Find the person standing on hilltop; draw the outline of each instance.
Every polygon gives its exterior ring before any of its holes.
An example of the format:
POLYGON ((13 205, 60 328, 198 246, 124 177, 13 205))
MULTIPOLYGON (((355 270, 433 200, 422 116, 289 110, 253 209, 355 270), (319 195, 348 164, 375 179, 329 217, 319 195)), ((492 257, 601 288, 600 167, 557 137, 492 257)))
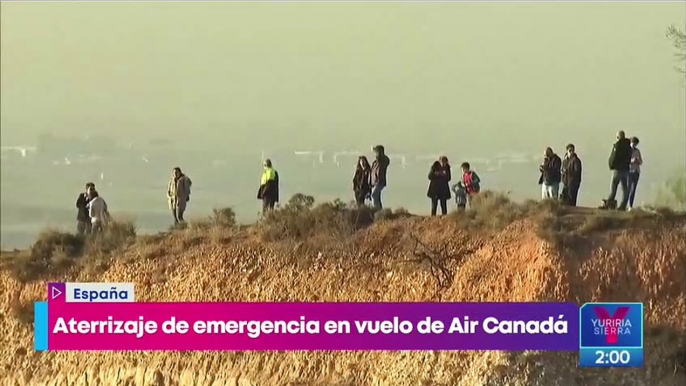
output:
POLYGON ((353 180, 353 187, 356 203, 359 207, 364 206, 367 199, 371 197, 371 167, 366 156, 360 156, 357 165, 353 180))
POLYGON ((638 137, 632 137, 630 141, 632 149, 632 154, 630 163, 629 178, 629 195, 628 210, 632 210, 636 193, 637 187, 639 180, 641 168, 643 161, 641 152, 638 147, 639 141, 638 137))
POLYGON ((383 209, 381 197, 382 191, 387 185, 387 170, 390 164, 390 159, 385 153, 385 149, 383 145, 378 145, 372 148, 375 154, 375 160, 373 163, 371 170, 371 178, 373 207, 378 210, 383 209))
POLYGON ((539 183, 542 187, 542 199, 557 199, 559 194, 559 185, 561 181, 561 158, 549 147, 547 147, 544 153, 544 158, 542 163, 539 167, 540 174, 539 183))
POLYGON ((91 234, 100 234, 109 221, 110 216, 106 202, 98 193, 95 189, 90 189, 88 193, 89 197, 89 201, 87 205, 89 217, 91 222, 91 234))
POLYGON ((169 182, 167 195, 169 206, 174 218, 174 225, 185 222, 183 215, 187 207, 187 203, 190 199, 192 182, 190 178, 183 173, 179 167, 175 167, 172 171, 172 176, 169 182))
POLYGON ((601 207, 603 209, 611 209, 626 210, 629 198, 629 174, 631 161, 633 152, 630 141, 626 136, 625 131, 619 131, 616 136, 616 142, 613 146, 608 162, 610 170, 613 171, 611 183, 611 190, 610 194, 601 207), (618 186, 622 187, 622 200, 619 206, 617 207, 616 197, 618 186))
POLYGON ((449 183, 451 179, 451 169, 447 157, 441 156, 438 161, 434 162, 429 172, 428 179, 430 180, 427 195, 431 200, 431 216, 436 216, 438 203, 440 203, 442 215, 447 215, 447 202, 451 197, 450 188, 449 183))
POLYGON ((471 166, 468 162, 464 162, 461 164, 462 176, 460 181, 451 188, 456 195, 456 202, 459 210, 465 210, 468 203, 471 209, 472 198, 480 192, 480 178, 477 173, 471 170, 471 166))
POLYGON ((576 206, 578 194, 580 188, 582 173, 582 163, 575 151, 575 146, 569 143, 566 147, 567 152, 562 163, 561 171, 563 187, 560 197, 562 202, 566 205, 572 206, 576 206))
POLYGON ((275 205, 279 200, 279 175, 273 167, 270 159, 265 159, 263 166, 264 170, 261 176, 260 186, 258 191, 257 198, 263 201, 263 215, 274 209, 275 205))
POLYGON ((76 202, 77 214, 77 230, 78 234, 82 235, 90 233, 91 225, 91 221, 88 213, 88 209, 87 205, 90 200, 89 191, 95 189, 95 184, 89 181, 85 186, 85 191, 79 194, 76 202))

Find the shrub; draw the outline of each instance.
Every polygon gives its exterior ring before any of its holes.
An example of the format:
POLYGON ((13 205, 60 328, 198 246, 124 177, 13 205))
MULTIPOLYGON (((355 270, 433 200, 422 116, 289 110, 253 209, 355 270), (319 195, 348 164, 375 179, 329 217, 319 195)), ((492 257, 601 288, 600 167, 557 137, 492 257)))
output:
POLYGON ((132 243, 136 240, 136 226, 134 222, 130 220, 111 220, 101 233, 89 236, 86 239, 87 254, 96 253, 107 254, 113 251, 124 247, 132 243))
POLYGON ((48 229, 40 233, 34 243, 29 250, 13 254, 4 258, 4 266, 12 273, 14 277, 21 281, 28 281, 41 276, 47 272, 55 270, 59 271, 71 267, 71 259, 78 256, 83 252, 86 238, 52 229, 48 229))
POLYGON ((27 325, 31 325, 34 321, 34 308, 33 303, 23 303, 18 299, 13 299, 9 304, 9 308, 12 316, 16 319, 21 323, 27 325))
POLYGON ((15 254, 5 259, 5 267, 9 268, 13 275, 20 281, 30 281, 51 274, 60 274, 74 267, 100 270, 106 267, 106 258, 112 252, 122 248, 134 242, 136 237, 136 228, 132 221, 114 221, 110 222, 102 233, 90 236, 75 235, 67 232, 51 229, 41 232, 28 252, 15 254))
POLYGON ((549 200, 539 201, 529 200, 522 203, 517 203, 511 200, 506 194, 489 191, 483 191, 472 198, 471 206, 468 210, 454 212, 452 216, 465 227, 469 228, 478 229, 482 231, 499 231, 505 228, 517 220, 532 215, 544 216, 549 215, 559 215, 564 212, 564 208, 558 200, 549 200))
MULTIPOLYGON (((210 215, 210 218, 203 218, 189 221, 188 225, 184 229, 193 232, 208 231, 215 226, 214 221, 210 215)), ((179 228, 175 228, 174 230, 184 230, 179 228)))
POLYGON ((381 221, 394 220, 400 218, 411 217, 412 215, 407 210, 403 208, 399 208, 395 210, 388 208, 384 208, 379 210, 374 213, 374 221, 381 221))
POLYGON ((267 240, 288 239, 298 239, 311 236, 317 233, 341 236, 346 236, 373 223, 374 219, 373 209, 368 207, 358 207, 354 204, 346 204, 340 200, 325 203, 315 206, 314 197, 296 193, 285 206, 267 213, 259 224, 262 237, 267 240))
POLYGON ((228 207, 219 209, 215 208, 214 207, 211 219, 214 225, 222 227, 232 228, 236 226, 236 215, 231 207, 228 207))

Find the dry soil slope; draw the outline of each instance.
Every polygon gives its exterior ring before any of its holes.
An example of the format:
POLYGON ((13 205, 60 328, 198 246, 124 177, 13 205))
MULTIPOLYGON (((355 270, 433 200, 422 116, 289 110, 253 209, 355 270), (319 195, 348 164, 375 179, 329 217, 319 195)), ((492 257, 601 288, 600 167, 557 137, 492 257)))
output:
POLYGON ((686 247, 684 223, 648 229, 626 229, 597 235, 560 253, 537 235, 534 220, 518 221, 494 237, 482 238, 462 231, 449 219, 412 218, 380 223, 344 243, 316 239, 305 243, 260 243, 249 229, 222 243, 178 232, 155 244, 140 243, 130 248, 101 276, 89 277, 85 274, 69 279, 135 282, 138 300, 240 301, 566 301, 644 301, 649 329, 646 338, 646 368, 634 370, 578 370, 576 354, 508 353, 485 352, 465 353, 432 352, 274 353, 33 353, 31 326, 10 317, 12 305, 25 304, 45 296, 45 282, 22 284, 0 271, 0 327, 5 332, 0 339, 0 378, 4 384, 69 385, 495 385, 684 385, 685 271, 686 247), (441 288, 428 268, 428 262, 415 262, 423 247, 416 244, 415 236, 436 255, 449 257, 445 267, 454 273, 454 280, 441 288))

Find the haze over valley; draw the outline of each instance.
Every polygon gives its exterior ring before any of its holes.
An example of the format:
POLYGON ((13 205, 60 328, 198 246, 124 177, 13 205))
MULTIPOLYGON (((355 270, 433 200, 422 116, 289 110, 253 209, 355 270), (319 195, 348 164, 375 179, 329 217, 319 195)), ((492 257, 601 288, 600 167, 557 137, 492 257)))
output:
POLYGON ((665 30, 670 25, 684 26, 685 3, 223 3, 1 3, 0 116, 2 151, 0 227, 3 248, 25 248, 45 226, 75 229, 75 201, 85 182, 94 181, 115 216, 134 216, 143 232, 165 231, 172 222, 165 197, 171 167, 179 166, 194 180, 188 219, 208 216, 212 208, 233 206, 242 222, 255 221, 261 204, 256 198, 262 159, 271 158, 282 179, 281 201, 298 192, 313 195, 319 202, 339 198, 352 201, 351 180, 357 153, 371 157, 371 145, 384 144, 392 160, 384 204, 424 215, 429 211, 426 174, 434 157, 447 154, 456 171, 462 161, 471 161, 487 189, 510 191, 516 199, 539 198, 538 165, 545 146, 552 146, 561 156, 567 143, 574 143, 585 166, 579 204, 594 207, 609 191, 607 159, 617 129, 639 137, 645 160, 637 201, 652 205, 659 187, 683 168, 686 159, 684 77, 673 69, 679 64, 665 30))

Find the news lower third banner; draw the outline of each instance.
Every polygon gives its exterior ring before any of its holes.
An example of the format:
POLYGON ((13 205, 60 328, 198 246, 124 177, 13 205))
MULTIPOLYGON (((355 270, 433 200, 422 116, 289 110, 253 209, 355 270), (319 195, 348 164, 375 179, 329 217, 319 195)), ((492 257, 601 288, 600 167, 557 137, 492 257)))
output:
POLYGON ((508 350, 578 351, 579 345, 579 306, 571 303, 136 303, 121 303, 37 302, 36 307, 36 351, 93 350, 177 350, 220 351, 320 350, 508 350))
POLYGON ((642 303, 587 303, 580 306, 573 303, 234 303, 192 303, 136 302, 133 283, 48 283, 47 302, 35 302, 35 351, 144 351, 162 350, 185 351, 281 351, 348 350, 371 351, 429 350, 578 351, 580 367, 643 367, 644 312, 642 303))

